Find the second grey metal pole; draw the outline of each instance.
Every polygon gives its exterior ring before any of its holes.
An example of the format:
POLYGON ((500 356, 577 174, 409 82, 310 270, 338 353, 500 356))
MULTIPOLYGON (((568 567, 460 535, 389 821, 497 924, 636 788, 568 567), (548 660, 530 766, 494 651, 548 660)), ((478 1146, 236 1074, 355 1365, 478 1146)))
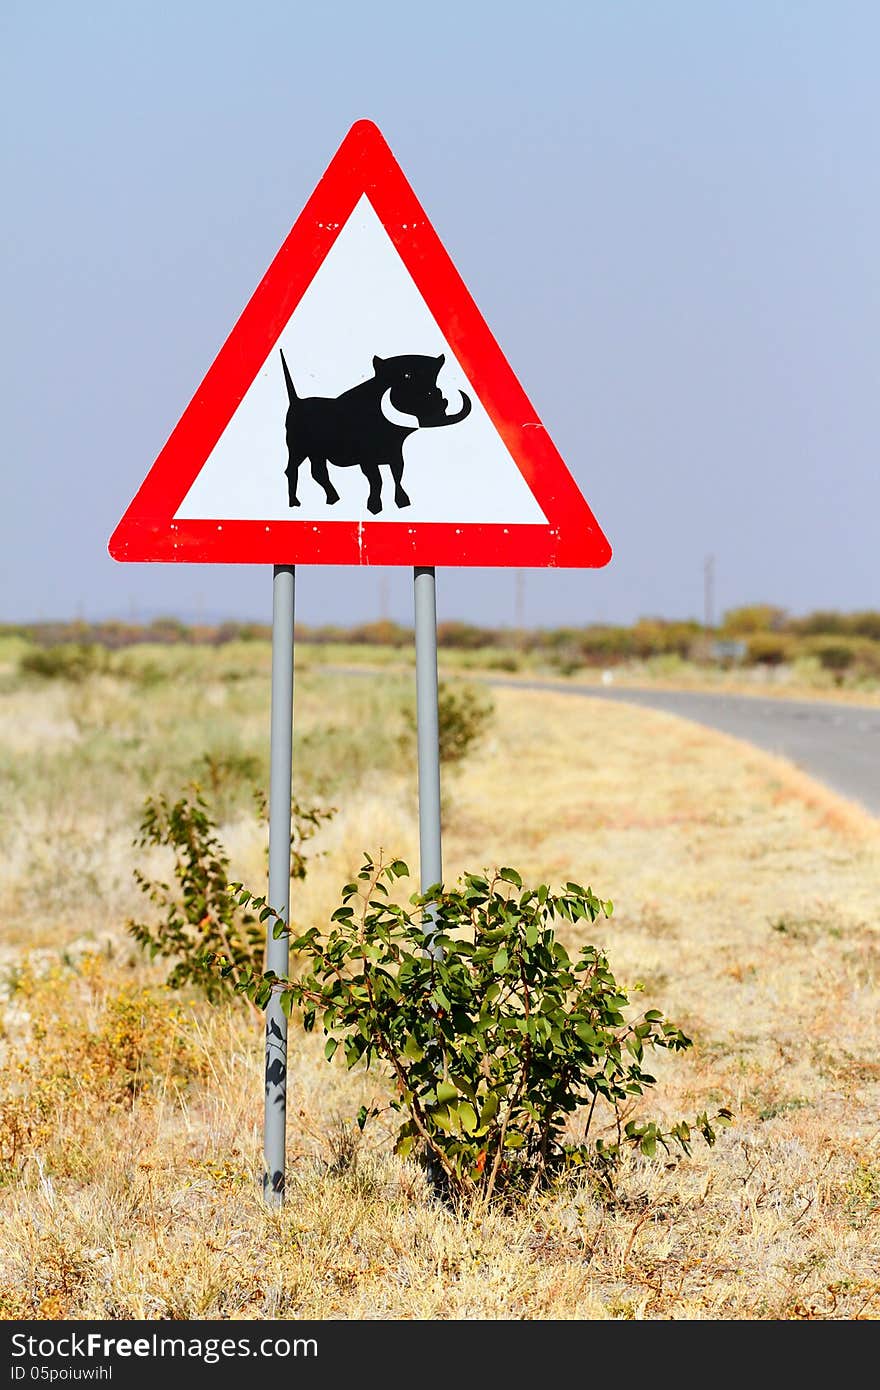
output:
POLYGON ((423 892, 442 880, 441 820, 436 601, 436 580, 434 567, 416 567, 414 573, 417 720, 420 863, 420 884, 423 892))
MULTIPOLYGON (((295 567, 275 565, 273 581, 273 609, 269 825, 269 904, 287 924, 289 917, 292 760, 294 619, 295 567)), ((285 1174, 287 1046, 288 1021, 282 1010, 280 995, 275 992, 266 1010, 264 1161, 263 1192, 267 1206, 278 1209, 283 1201, 285 1174)), ((266 968, 285 978, 288 974, 289 952, 287 935, 274 939, 272 918, 268 920, 266 968)))

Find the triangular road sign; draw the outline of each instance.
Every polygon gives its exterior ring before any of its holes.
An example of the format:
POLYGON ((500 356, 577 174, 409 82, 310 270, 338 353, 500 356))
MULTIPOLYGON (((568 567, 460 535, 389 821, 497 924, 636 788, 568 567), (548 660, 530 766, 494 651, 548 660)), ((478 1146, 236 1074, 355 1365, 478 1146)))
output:
POLYGON ((375 124, 362 120, 352 127, 111 538, 109 552, 119 561, 600 567, 610 559, 610 547, 375 124))

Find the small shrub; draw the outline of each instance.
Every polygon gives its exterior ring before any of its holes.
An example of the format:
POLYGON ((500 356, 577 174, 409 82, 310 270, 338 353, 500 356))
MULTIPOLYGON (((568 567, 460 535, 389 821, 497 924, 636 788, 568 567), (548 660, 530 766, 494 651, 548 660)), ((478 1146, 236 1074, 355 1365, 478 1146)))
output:
POLYGON ((811 639, 806 645, 805 650, 817 659, 822 669, 830 673, 838 685, 842 684, 846 672, 855 666, 861 653, 860 648, 865 644, 851 638, 844 637, 826 636, 811 639))
POLYGON ((793 656, 795 644, 791 636, 785 633, 768 632, 756 632, 747 638, 747 661, 751 664, 774 666, 782 665, 793 656))
POLYGON ((22 654, 19 665, 20 673, 47 679, 62 679, 79 684, 91 676, 105 672, 109 669, 110 657, 106 648, 93 644, 72 643, 43 648, 37 648, 22 654))
POLYGON ((173 616, 155 618, 150 624, 148 630, 149 641, 168 645, 191 642, 192 629, 173 616))
POLYGON ((447 620, 437 624, 437 635, 438 645, 442 648, 475 651, 481 650, 496 644, 499 633, 457 620, 447 620))
POLYGON ((818 610, 799 618, 792 620, 790 624, 791 630, 803 636, 828 635, 844 635, 851 630, 850 626, 851 616, 832 610, 818 610))
POLYGON ((128 986, 109 995, 104 1002, 98 1030, 84 1039, 83 1052, 92 1083, 112 1103, 129 1106, 148 1091, 157 1089, 163 1079, 177 1089, 195 1076, 201 1075, 204 1062, 186 1043, 181 1032, 181 1011, 173 1006, 163 988, 128 986))
POLYGON ((154 689, 167 683, 169 679, 169 672, 164 665, 154 660, 139 659, 128 652, 115 658, 112 669, 115 674, 144 690, 154 689))
POLYGON ((722 621, 722 630, 725 635, 736 636, 748 636, 756 634, 782 631, 788 624, 788 615, 786 610, 775 605, 764 603, 756 603, 728 610, 724 613, 722 621))
MULTIPOLYGON (((485 736, 494 713, 494 703, 490 696, 482 694, 472 686, 466 684, 455 686, 440 682, 438 689, 438 719, 439 755, 442 763, 451 764, 462 762, 485 736)), ((415 708, 408 704, 404 709, 404 717, 407 728, 407 741, 418 732, 415 708)))
POLYGON ((880 642, 867 638, 855 638, 853 641, 854 659, 852 670, 857 677, 867 677, 876 679, 880 674, 880 642))
POLYGON ((522 661, 520 657, 511 653, 501 653, 496 656, 492 656, 486 659, 485 664, 487 669, 513 673, 519 671, 522 666, 522 661))
MULTIPOLYGON (((306 855, 304 845, 315 836, 323 823, 328 822, 336 813, 336 807, 305 807, 295 799, 291 807, 290 864, 290 879, 301 881, 307 877, 307 866, 313 855, 306 855)), ((269 816, 267 799, 262 792, 258 792, 255 798, 260 819, 268 823, 269 816)), ((268 844, 266 854, 268 864, 268 844)))
POLYGON ((494 712, 494 703, 489 695, 482 695, 473 686, 465 685, 456 688, 441 682, 438 691, 439 745, 441 762, 454 763, 462 761, 485 737, 494 712))
POLYGON ((549 664, 554 671, 560 675, 566 677, 571 676, 583 669, 583 662, 575 656, 567 656, 560 654, 552 657, 549 664))
POLYGON ((876 677, 880 672, 880 644, 864 637, 812 637, 804 642, 804 654, 815 657, 823 671, 830 671, 837 685, 841 685, 848 671, 855 677, 863 676, 876 677))
POLYGON ((137 868, 133 872, 138 885, 163 914, 156 926, 129 920, 128 931, 151 958, 158 955, 175 961, 166 981, 172 989, 193 983, 213 1002, 230 993, 227 983, 204 965, 203 957, 209 950, 222 951, 231 966, 230 979, 234 984, 243 972, 262 968, 265 934, 254 915, 240 911, 234 898, 228 893, 229 862, 206 803, 196 789, 171 804, 165 796, 146 798, 136 846, 167 846, 173 850, 175 887, 150 879, 137 868))
MULTIPOLYGON (((200 792, 195 788, 172 804, 165 796, 146 798, 136 846, 170 846, 174 856, 174 886, 149 878, 137 867, 133 874, 140 888, 161 911, 162 919, 154 925, 129 920, 128 932, 152 958, 158 955, 175 961, 166 982, 171 989, 194 984, 212 1003, 229 994, 236 981, 262 968, 265 949, 265 920, 243 910, 229 891, 229 859, 219 837, 218 828, 200 792), (213 952, 220 952, 232 967, 224 978, 204 962, 213 952)), ((335 809, 305 808, 293 802, 291 829, 291 878, 305 879, 308 859, 302 847, 335 809)), ((262 812, 265 806, 264 798, 258 798, 262 812)))
POLYGON ((853 635, 861 636, 874 642, 880 642, 880 611, 874 610, 868 610, 848 615, 848 629, 853 635))
POLYGON ((388 619, 382 619, 353 627, 346 635, 346 641, 356 644, 397 647, 408 646, 412 641, 412 630, 388 619))
MULTIPOLYGON (((452 892, 437 886, 425 895, 412 895, 409 910, 391 900, 388 886, 409 874, 404 862, 374 863, 368 856, 355 881, 346 885, 327 932, 313 928, 290 939, 304 969, 296 980, 248 971, 233 986, 263 1008, 277 989, 285 1013, 300 1010, 306 1031, 321 1019, 329 1061, 341 1046, 348 1067, 378 1062, 395 1087, 391 1107, 404 1117, 397 1131, 396 1152, 420 1154, 452 1195, 489 1201, 496 1193, 533 1191, 567 1168, 595 1164, 608 1183, 624 1146, 632 1145, 651 1157, 659 1146, 690 1152, 692 1129, 683 1119, 666 1130, 632 1115, 633 1101, 656 1082, 644 1066, 651 1049, 683 1050, 693 1045, 683 1032, 654 1009, 627 1023, 628 996, 614 978, 604 951, 587 944, 574 961, 555 936, 554 920, 592 923, 612 906, 573 882, 556 895, 545 885, 525 889, 517 871, 504 867, 491 878, 467 873, 452 892), (598 1104, 614 1138, 589 1140, 598 1104), (587 1109, 579 1139, 570 1134, 570 1120, 587 1109)), ((710 1145, 715 1140, 714 1122, 730 1118, 723 1110, 712 1120, 700 1114, 693 1125, 710 1145)), ((239 906, 267 913, 267 903, 236 884, 239 906)), ((215 957, 212 964, 224 978, 233 979, 233 963, 215 957)), ((363 1107, 357 1119, 362 1128, 369 1116, 363 1107)))
POLYGON ((249 792, 255 783, 259 782, 264 776, 263 760, 255 754, 247 753, 235 748, 206 751, 195 765, 195 780, 197 784, 204 786, 210 803, 216 807, 221 816, 228 814, 237 798, 244 792, 249 792))
POLYGON ((702 627, 694 621, 671 621, 660 619, 641 618, 634 624, 631 633, 633 655, 641 659, 648 659, 655 656, 675 655, 681 658, 687 657, 693 644, 702 634, 702 627))

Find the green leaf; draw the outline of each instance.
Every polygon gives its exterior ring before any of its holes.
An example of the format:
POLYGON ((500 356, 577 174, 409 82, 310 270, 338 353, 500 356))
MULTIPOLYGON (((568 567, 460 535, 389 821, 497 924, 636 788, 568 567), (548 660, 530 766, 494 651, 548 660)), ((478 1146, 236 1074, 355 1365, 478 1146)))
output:
POLYGON ((508 952, 505 947, 501 946, 495 955, 492 964, 493 971, 497 974, 502 974, 507 970, 509 962, 508 952))
POLYGON ((446 1081, 442 1081, 437 1084, 436 1091, 438 1103, 443 1104, 447 1103, 456 1099, 458 1095, 457 1088, 451 1083, 446 1081))
POLYGON ((454 1122, 446 1106, 442 1106, 430 1112, 429 1119, 432 1124, 446 1133, 451 1133, 454 1127, 454 1122))
POLYGON ((514 885, 520 890, 522 887, 522 879, 517 871, 509 867, 503 867, 498 870, 499 878, 514 885))
POLYGON ((477 1116, 474 1108, 469 1102, 465 1101, 458 1108, 458 1115, 460 1124, 465 1133, 472 1134, 477 1127, 477 1116))
POLYGON ((488 1125, 497 1114, 499 1107, 499 1098, 496 1092, 490 1091, 486 1097, 480 1112, 480 1125, 488 1125))
POLYGON ((327 1061, 331 1061, 339 1045, 338 1039, 334 1037, 328 1037, 325 1047, 325 1057, 327 1061))

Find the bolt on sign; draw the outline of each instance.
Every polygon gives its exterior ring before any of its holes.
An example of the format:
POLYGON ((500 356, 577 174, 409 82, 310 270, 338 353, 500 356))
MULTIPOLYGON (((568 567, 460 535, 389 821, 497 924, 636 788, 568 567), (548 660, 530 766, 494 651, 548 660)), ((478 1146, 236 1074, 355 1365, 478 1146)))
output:
POLYGON ((121 561, 599 567, 609 560, 611 548, 379 131, 370 121, 354 124, 109 541, 111 556, 121 561))

